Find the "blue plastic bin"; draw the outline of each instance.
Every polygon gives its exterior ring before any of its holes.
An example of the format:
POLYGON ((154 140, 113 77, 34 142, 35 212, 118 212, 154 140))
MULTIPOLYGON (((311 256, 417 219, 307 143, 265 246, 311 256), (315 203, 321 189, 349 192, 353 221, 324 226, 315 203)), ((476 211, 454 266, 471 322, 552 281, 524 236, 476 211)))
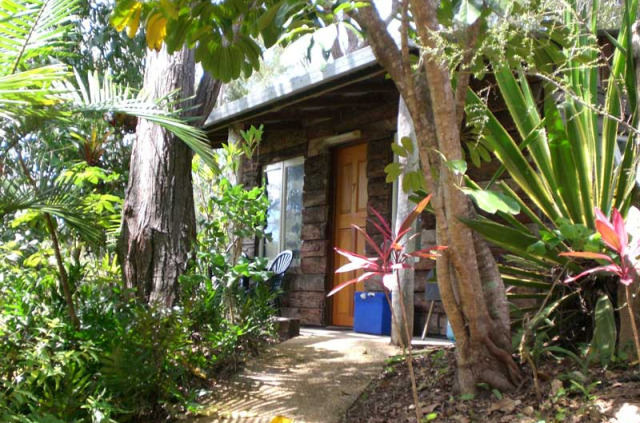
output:
POLYGON ((383 292, 355 292, 354 299, 354 332, 378 335, 390 335, 391 331, 391 309, 383 292))
POLYGON ((447 320, 446 332, 446 336, 450 341, 455 342, 455 338, 452 327, 449 321, 447 320))

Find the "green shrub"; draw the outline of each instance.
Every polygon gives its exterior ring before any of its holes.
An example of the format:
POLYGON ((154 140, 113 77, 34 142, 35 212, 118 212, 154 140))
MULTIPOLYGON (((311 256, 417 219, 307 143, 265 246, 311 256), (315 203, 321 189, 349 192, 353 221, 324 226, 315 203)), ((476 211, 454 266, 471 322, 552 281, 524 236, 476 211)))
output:
MULTIPOLYGON (((220 371, 235 367, 237 362, 256 352, 274 334, 271 322, 273 295, 265 284, 258 283, 249 291, 234 283, 227 285, 192 271, 182 279, 180 304, 172 309, 160 310, 137 304, 124 295, 117 275, 87 278, 87 272, 79 271, 75 296, 82 327, 77 332, 69 322, 55 274, 44 264, 33 267, 22 266, 23 260, 8 261, 5 254, 0 263, 0 422, 67 422, 82 421, 105 422, 154 418, 183 411, 194 399, 195 393, 220 371), (233 321, 227 319, 230 297, 234 308, 233 321)), ((260 281, 267 277, 264 259, 246 265, 246 275, 260 281)))

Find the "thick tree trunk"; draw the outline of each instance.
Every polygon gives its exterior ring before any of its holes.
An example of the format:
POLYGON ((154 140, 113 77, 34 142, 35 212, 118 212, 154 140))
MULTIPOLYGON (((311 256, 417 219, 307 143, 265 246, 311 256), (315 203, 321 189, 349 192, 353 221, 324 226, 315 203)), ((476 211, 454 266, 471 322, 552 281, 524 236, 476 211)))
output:
MULTIPOLYGON (((143 301, 168 307, 172 306, 175 299, 178 278, 185 270, 191 245, 195 237, 195 218, 191 171, 192 152, 184 143, 160 127, 142 119, 138 123, 132 151, 129 180, 126 193, 121 240, 121 258, 124 276, 127 286, 136 290, 137 296, 143 301)), ((153 98, 160 98, 178 89, 182 98, 192 97, 194 91, 195 65, 193 53, 189 49, 184 49, 170 56, 164 48, 159 52, 148 51, 144 81, 144 91, 153 98)))
MULTIPOLYGON (((392 329, 391 340, 394 345, 407 346, 411 340, 407 338, 406 333, 413 334, 414 322, 414 293, 415 289, 414 270, 412 268, 399 271, 401 293, 397 288, 392 290, 393 309, 395 317, 392 329), (401 298, 404 303, 408 321, 405 321, 400 302, 401 298)), ((408 157, 398 157, 399 162, 404 165, 404 171, 400 176, 398 182, 396 201, 397 206, 395 224, 397 232, 403 221, 412 211, 415 206, 408 198, 408 194, 404 193, 402 186, 404 175, 408 172, 418 170, 418 154, 417 149, 408 157)), ((410 114, 404 101, 400 99, 399 104, 396 142, 401 145, 402 137, 408 137, 415 141, 415 135, 410 114)), ((407 248, 407 252, 415 251, 414 245, 415 241, 411 241, 407 248)), ((414 221, 414 229, 417 227, 417 221, 414 221)), ((409 235, 414 234, 415 230, 411 230, 409 235)))
MULTIPOLYGON (((521 374, 511 355, 510 328, 503 284, 490 251, 483 241, 458 219, 473 216, 473 208, 459 187, 463 180, 447 166, 445 161, 461 160, 463 156, 460 139, 461 101, 454 92, 448 70, 436 59, 423 54, 424 75, 416 75, 411 71, 406 40, 399 50, 373 6, 359 9, 354 16, 367 33, 369 41, 379 61, 390 74, 407 105, 412 117, 418 142, 420 158, 428 191, 433 194, 432 203, 436 218, 438 244, 449 246, 447 251, 441 254, 437 262, 438 284, 445 309, 456 337, 456 350, 458 370, 458 387, 463 394, 474 393, 478 383, 484 382, 502 391, 513 390, 520 381, 521 374), (423 80, 426 74, 427 85, 423 80)), ((410 0, 411 10, 422 44, 430 48, 436 47, 430 31, 437 31, 436 4, 434 0, 410 0)), ((468 76, 460 73, 458 95, 465 95, 468 76)))
MULTIPOLYGON (((619 351, 626 353, 630 361, 640 360, 635 350, 634 345, 635 340, 632 328, 631 314, 635 317, 636 323, 640 321, 640 304, 639 285, 637 280, 630 286, 630 290, 633 294, 630 303, 628 302, 624 285, 619 284, 617 292, 617 305, 620 322, 620 327, 618 337, 618 347, 619 351), (631 306, 632 313, 629 313, 629 306, 631 306)), ((636 87, 636 95, 640 97, 640 21, 636 21, 631 27, 633 53, 635 61, 636 87)), ((640 112, 640 101, 637 101, 637 111, 640 112)), ((635 189, 637 195, 639 188, 637 183, 635 189)))

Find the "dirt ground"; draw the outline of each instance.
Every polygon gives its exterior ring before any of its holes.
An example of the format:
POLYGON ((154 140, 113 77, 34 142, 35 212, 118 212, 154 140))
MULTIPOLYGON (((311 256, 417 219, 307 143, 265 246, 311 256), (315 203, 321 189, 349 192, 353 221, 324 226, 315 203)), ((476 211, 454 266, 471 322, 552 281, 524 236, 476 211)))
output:
MULTIPOLYGON (((532 376, 513 394, 503 394, 481 386, 479 394, 472 398, 462 398, 452 395, 454 378, 453 348, 425 348, 413 361, 417 376, 420 401, 424 416, 421 422, 449 422, 460 423, 483 422, 514 423, 549 423, 553 422, 586 423, 640 423, 640 372, 638 368, 621 367, 605 370, 591 368, 586 376, 566 362, 548 362, 540 366, 540 398, 536 394, 532 376)), ((416 422, 407 366, 401 356, 387 360, 385 370, 361 395, 349 409, 343 422, 350 423, 416 422)))

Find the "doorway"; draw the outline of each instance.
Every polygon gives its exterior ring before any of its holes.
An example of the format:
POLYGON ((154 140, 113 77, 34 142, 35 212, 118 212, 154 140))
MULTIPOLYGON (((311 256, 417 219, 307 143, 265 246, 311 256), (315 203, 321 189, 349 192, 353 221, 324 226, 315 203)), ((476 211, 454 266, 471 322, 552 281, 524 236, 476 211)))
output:
MULTIPOLYGON (((363 236, 350 225, 354 224, 362 228, 366 226, 368 196, 367 191, 367 143, 341 148, 335 151, 335 200, 333 237, 335 246, 341 249, 364 255, 365 249, 365 241, 363 236)), ((363 282, 344 288, 333 296, 332 307, 332 324, 336 326, 353 326, 354 304, 354 293, 358 290, 363 290, 363 282)), ((357 277, 362 271, 336 274, 332 272, 332 287, 357 277)), ((333 271, 347 262, 346 258, 334 252, 333 261, 333 271)))

